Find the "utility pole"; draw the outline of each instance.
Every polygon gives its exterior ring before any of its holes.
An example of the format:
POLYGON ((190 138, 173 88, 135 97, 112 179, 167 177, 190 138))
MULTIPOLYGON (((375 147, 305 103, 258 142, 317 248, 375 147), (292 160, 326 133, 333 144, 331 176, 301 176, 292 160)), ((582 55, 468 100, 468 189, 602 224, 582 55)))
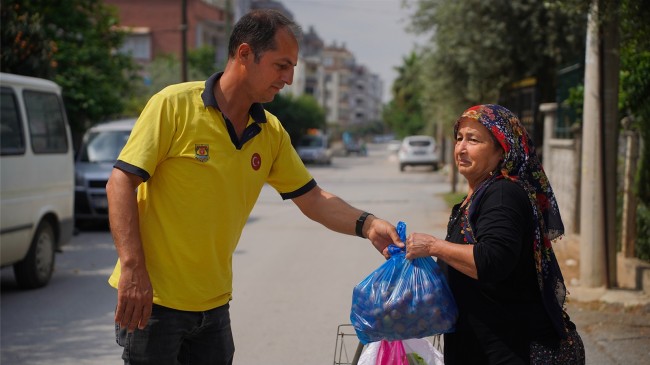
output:
POLYGON ((618 159, 618 142, 620 123, 619 124, 618 105, 619 75, 620 70, 618 8, 619 0, 610 0, 601 3, 606 7, 599 10, 604 15, 601 30, 603 35, 601 45, 603 51, 601 55, 602 59, 601 68, 602 80, 601 84, 602 94, 602 112, 603 148, 602 152, 603 162, 604 206, 607 261, 607 284, 610 288, 618 286, 617 271, 617 236, 616 231, 617 191, 618 175, 617 171, 618 159))
POLYGON ((580 252, 580 285, 587 287, 598 287, 605 286, 607 282, 607 274, 604 202, 603 169, 603 130, 601 124, 602 118, 600 70, 601 65, 599 13, 598 0, 593 0, 588 19, 586 45, 584 87, 582 155, 580 213, 580 237, 581 241, 580 252))

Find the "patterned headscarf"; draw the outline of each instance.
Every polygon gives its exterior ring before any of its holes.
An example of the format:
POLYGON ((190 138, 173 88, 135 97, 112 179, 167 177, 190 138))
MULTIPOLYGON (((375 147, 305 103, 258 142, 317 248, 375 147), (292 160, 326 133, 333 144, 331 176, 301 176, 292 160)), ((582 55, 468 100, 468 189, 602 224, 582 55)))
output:
POLYGON ((454 126, 454 135, 458 133, 459 122, 464 119, 475 120, 487 128, 499 143, 505 153, 502 162, 488 179, 479 184, 470 197, 463 220, 463 229, 466 242, 476 244, 476 239, 470 222, 474 221, 478 204, 488 186, 500 179, 508 179, 522 186, 528 194, 533 213, 534 225, 533 247, 538 281, 545 307, 558 333, 564 338, 566 331, 563 319, 566 290, 560 268, 552 248, 551 241, 564 234, 564 229, 556 199, 542 166, 536 154, 534 146, 527 132, 518 119, 511 111, 499 105, 487 104, 472 107, 466 110, 456 122, 454 126))

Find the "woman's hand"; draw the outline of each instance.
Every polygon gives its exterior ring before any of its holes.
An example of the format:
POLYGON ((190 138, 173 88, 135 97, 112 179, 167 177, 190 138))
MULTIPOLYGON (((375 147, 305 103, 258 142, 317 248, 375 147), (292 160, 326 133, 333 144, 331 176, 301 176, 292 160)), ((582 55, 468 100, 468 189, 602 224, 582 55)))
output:
POLYGON ((434 256, 434 248, 437 238, 427 234, 419 233, 413 233, 408 235, 406 242, 406 259, 412 259, 421 257, 434 256))

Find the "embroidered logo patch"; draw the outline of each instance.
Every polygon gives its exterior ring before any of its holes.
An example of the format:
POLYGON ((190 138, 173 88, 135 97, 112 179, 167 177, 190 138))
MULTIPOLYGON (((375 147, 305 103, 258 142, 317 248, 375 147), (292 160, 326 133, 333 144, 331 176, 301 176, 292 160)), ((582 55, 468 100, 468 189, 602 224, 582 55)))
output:
POLYGON ((251 166, 256 172, 261 166, 261 157, 258 153, 254 153, 251 158, 251 166))
POLYGON ((203 162, 207 162, 209 159, 209 145, 207 144, 195 144, 195 157, 198 161, 203 162))

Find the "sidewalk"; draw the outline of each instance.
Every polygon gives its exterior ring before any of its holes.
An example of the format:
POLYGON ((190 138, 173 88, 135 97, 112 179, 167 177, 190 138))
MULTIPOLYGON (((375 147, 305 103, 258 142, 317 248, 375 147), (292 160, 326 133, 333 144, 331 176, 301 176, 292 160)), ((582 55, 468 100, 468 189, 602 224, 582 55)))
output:
POLYGON ((594 365, 647 364, 650 358, 650 293, 636 290, 595 288, 585 288, 580 286, 579 278, 580 274, 580 243, 579 238, 569 236, 555 242, 554 249, 564 277, 569 294, 567 298, 567 310, 571 318, 576 325, 584 343, 586 352, 587 364, 594 365))
POLYGON ((593 288, 580 287, 580 241, 578 236, 568 236, 554 242, 553 247, 555 253, 562 271, 567 288, 570 294, 569 298, 576 301, 585 302, 600 301, 612 304, 619 304, 626 307, 641 306, 646 306, 650 305, 650 293, 639 290, 619 289, 593 288))

